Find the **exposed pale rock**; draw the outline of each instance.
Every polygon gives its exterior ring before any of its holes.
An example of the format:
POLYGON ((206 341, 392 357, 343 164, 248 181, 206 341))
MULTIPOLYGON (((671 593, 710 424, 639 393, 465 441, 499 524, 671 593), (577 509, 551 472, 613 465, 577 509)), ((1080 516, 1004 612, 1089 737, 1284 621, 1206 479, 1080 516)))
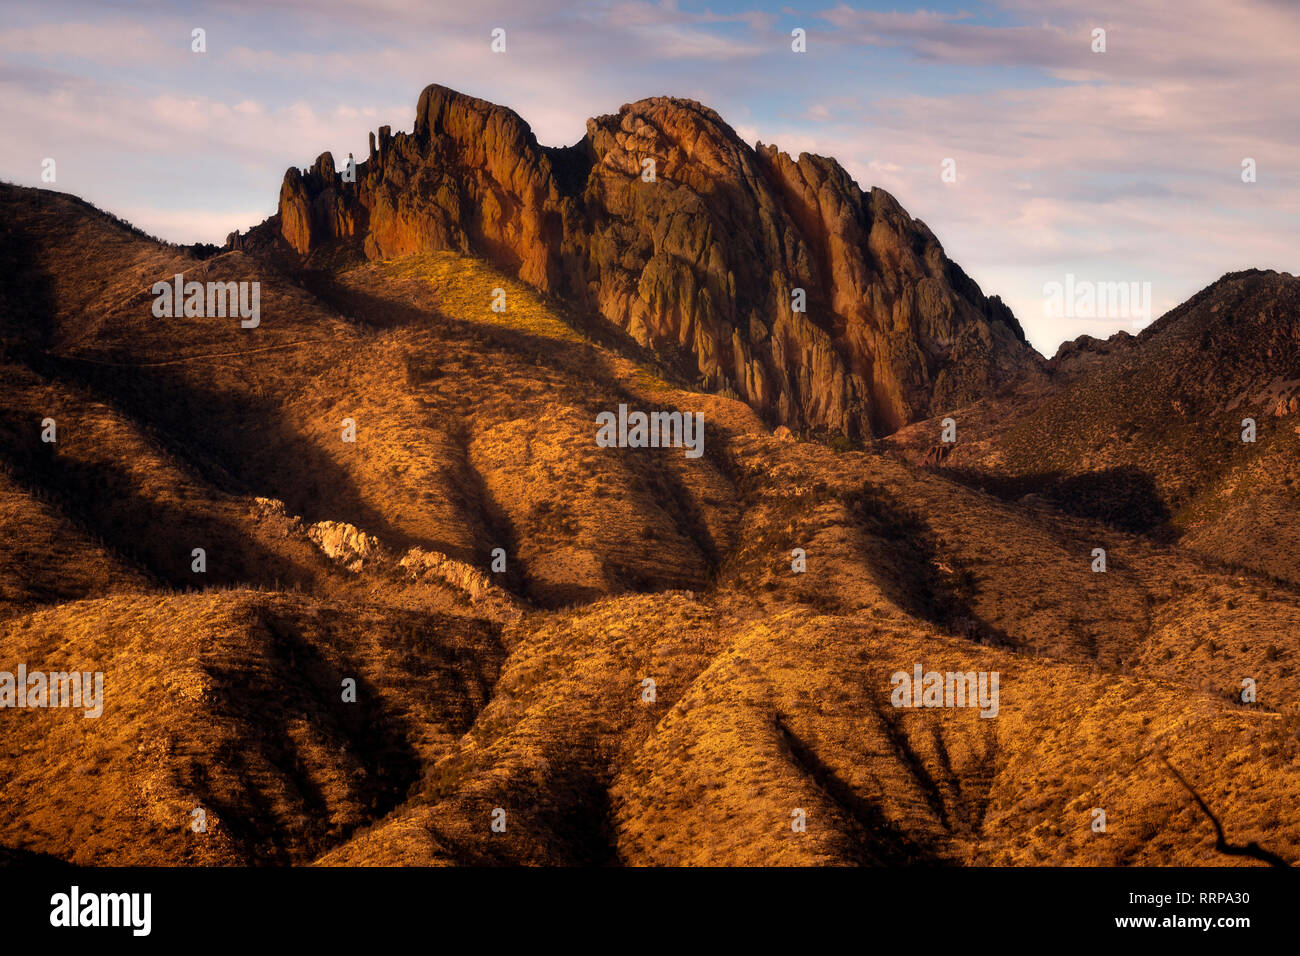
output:
POLYGON ((330 558, 345 564, 351 571, 360 571, 367 559, 382 557, 384 552, 382 545, 378 538, 345 522, 321 521, 310 526, 307 533, 311 540, 330 558))
POLYGON ((464 593, 474 605, 485 605, 503 613, 508 617, 520 614, 517 600, 507 591, 495 584, 488 575, 473 565, 451 558, 444 554, 416 547, 408 550, 398 562, 398 566, 411 578, 419 580, 432 580, 452 587, 464 593))
POLYGON ((479 600, 499 590, 482 571, 466 563, 451 558, 439 552, 412 547, 397 563, 410 576, 416 578, 435 577, 467 593, 472 600, 479 600))

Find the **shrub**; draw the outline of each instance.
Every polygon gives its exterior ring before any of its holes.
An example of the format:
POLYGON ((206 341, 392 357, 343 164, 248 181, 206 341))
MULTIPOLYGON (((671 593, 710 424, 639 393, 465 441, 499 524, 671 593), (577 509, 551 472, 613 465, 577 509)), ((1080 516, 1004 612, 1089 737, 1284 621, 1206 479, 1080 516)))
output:
POLYGON ((430 357, 420 354, 406 356, 406 382, 408 386, 415 387, 435 380, 441 377, 442 373, 436 363, 430 357))

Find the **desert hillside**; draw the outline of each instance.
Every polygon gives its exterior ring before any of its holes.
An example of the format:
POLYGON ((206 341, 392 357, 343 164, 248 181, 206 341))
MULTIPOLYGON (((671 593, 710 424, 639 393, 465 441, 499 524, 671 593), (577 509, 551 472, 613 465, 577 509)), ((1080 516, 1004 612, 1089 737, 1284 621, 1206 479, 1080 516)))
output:
POLYGON ((1230 841, 1300 860, 1300 670, 1300 578, 1296 577, 1297 283, 1290 275, 1231 274, 1130 341, 1079 343, 1048 364, 1029 349, 1011 312, 981 292, 887 193, 860 191, 833 161, 745 147, 713 112, 685 101, 647 100, 593 121, 571 151, 543 150, 514 114, 436 87, 425 90, 412 134, 381 135, 346 187, 329 156, 286 177, 278 215, 213 255, 158 242, 67 194, 0 185, 0 669, 103 672, 103 715, 54 708, 0 710, 0 860, 41 856, 87 864, 1070 864, 1252 864, 1216 851, 1214 826, 1167 765, 1177 769, 1218 817, 1230 841), (260 319, 155 315, 153 286, 184 280, 260 283, 260 319), (702 448, 603 446, 596 423, 621 408, 703 416, 702 448), (999 676, 992 707, 896 707, 894 675, 915 670, 999 676), (658 154, 658 192, 641 191, 636 156, 658 154), (959 423, 954 450, 933 454, 946 416, 959 423), (816 319, 784 308, 801 282, 816 319), (1245 416, 1259 423, 1256 443, 1239 441, 1245 416))
MULTIPOLYGON (((1228 566, 1246 567, 1296 584, 1300 580, 1300 279, 1287 273, 1253 271, 1228 274, 1133 337, 1119 332, 1106 343, 1085 337, 1061 347, 1044 382, 1025 383, 1013 394, 944 411, 957 422, 959 438, 940 464, 952 476, 1010 499, 1041 501, 1068 512, 1180 543, 1228 566)), ((914 461, 932 460, 943 427, 938 417, 912 425, 890 437, 888 444, 914 461)))

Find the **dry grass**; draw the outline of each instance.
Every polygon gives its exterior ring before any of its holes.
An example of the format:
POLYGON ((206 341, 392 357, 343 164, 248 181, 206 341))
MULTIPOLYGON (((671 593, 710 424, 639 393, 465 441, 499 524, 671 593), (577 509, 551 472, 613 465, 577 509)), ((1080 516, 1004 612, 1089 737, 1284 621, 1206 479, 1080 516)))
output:
MULTIPOLYGON (((0 665, 104 670, 108 710, 96 721, 62 711, 0 711, 0 851, 25 850, 83 863, 1222 864, 1207 823, 1157 758, 1166 754, 1218 811, 1232 839, 1300 858, 1300 826, 1295 819, 1300 594, 1287 582, 1201 554, 1156 536, 990 491, 868 451, 776 439, 744 404, 691 390, 668 370, 480 262, 445 253, 297 277, 238 253, 195 263, 57 196, 7 190, 7 241, 21 238, 22 308, 42 309, 46 340, 6 323, 0 421, 0 665), (147 285, 186 263, 212 276, 263 281, 263 327, 148 317, 147 285), (593 417, 620 404, 705 412, 705 455, 596 448, 593 417), (889 704, 890 675, 920 662, 926 669, 1000 672, 1000 716, 986 720, 970 709, 897 710, 889 704), (316 521, 348 522, 380 543, 364 561, 330 560, 307 533, 316 521), (413 578, 398 563, 411 547, 441 554, 455 573, 413 578), (61 422, 58 446, 41 445, 38 424, 49 413, 61 422), (189 571, 191 547, 208 548, 208 574, 189 571), (187 829, 196 805, 208 808, 208 834, 187 829), (357 677, 359 703, 341 702, 342 677, 357 677), (1239 702, 1241 678, 1258 682, 1258 704, 1239 702), (1108 572, 1090 572, 1092 548, 1107 548, 1108 572), (1091 831, 1091 808, 1107 810, 1107 833, 1091 831), (489 570, 494 547, 509 555, 504 575, 489 570), (807 572, 792 573, 791 549, 806 549, 807 572), (506 312, 489 310, 496 287, 507 289, 506 312), (342 419, 356 421, 357 442, 341 441, 342 419), (790 829, 794 808, 807 812, 807 832, 790 829), (506 810, 506 832, 491 830, 493 809, 506 810)), ((1211 523, 1239 543, 1267 510, 1236 513, 1257 457, 1199 495, 1232 499, 1211 523)), ((989 408, 986 431, 971 429, 980 455, 1030 455, 1030 443, 989 408)), ((1077 447, 1014 465, 1028 471, 1080 461, 1077 447)), ((1282 540, 1295 512, 1284 495, 1271 500, 1282 540)))

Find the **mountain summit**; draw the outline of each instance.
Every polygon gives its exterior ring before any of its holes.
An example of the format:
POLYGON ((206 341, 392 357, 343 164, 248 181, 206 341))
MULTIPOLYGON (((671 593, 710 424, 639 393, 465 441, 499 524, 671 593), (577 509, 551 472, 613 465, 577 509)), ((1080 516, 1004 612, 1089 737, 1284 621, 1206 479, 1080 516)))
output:
POLYGON ((1042 365, 1012 313, 996 296, 988 297, 943 251, 935 236, 882 189, 863 192, 836 160, 803 153, 796 159, 760 142, 752 149, 712 110, 690 100, 656 97, 623 106, 617 113, 588 120, 586 136, 570 148, 542 147, 525 121, 509 109, 435 85, 422 91, 411 134, 381 128, 352 178, 325 152, 310 169, 286 171, 277 214, 240 242, 279 245, 299 265, 314 269, 343 258, 387 259, 438 249, 477 254, 539 290, 607 320, 678 364, 704 388, 740 397, 771 423, 841 432, 853 438, 887 434, 909 423, 993 394, 1018 375, 1039 373, 1042 365))

